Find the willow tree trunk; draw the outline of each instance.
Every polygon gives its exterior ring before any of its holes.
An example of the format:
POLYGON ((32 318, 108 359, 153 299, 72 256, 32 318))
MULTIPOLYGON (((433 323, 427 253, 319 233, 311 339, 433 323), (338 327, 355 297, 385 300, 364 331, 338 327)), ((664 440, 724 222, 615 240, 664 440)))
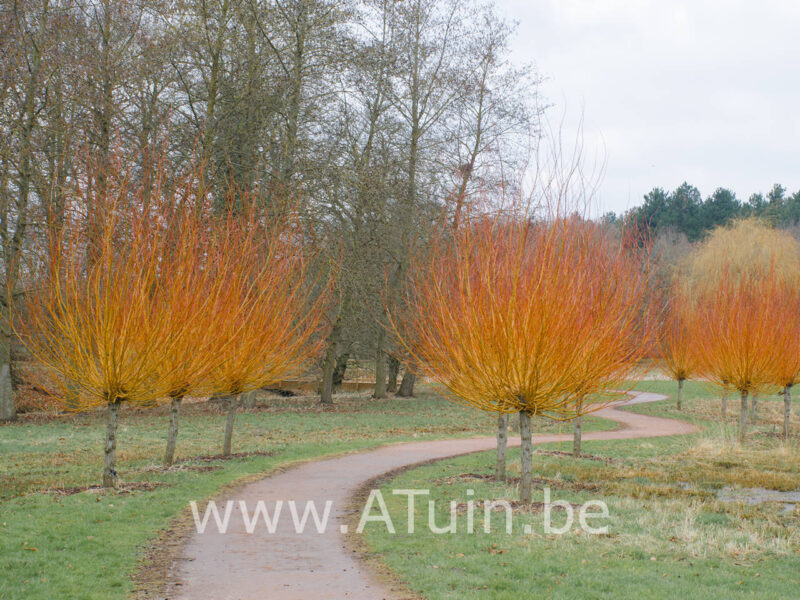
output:
POLYGON ((580 415, 574 419, 573 452, 574 457, 580 457, 581 453, 582 433, 582 416, 580 415))
POLYGON ((256 389, 247 393, 243 395, 243 400, 245 408, 250 409, 254 409, 256 402, 256 389))
POLYGON ((520 500, 524 503, 530 503, 532 499, 532 443, 531 420, 530 414, 522 410, 519 414, 521 449, 521 469, 520 492, 520 500))
POLYGON ((388 363, 387 392, 396 393, 398 384, 397 381, 399 374, 400 362, 393 356, 389 356, 388 363))
POLYGON ((115 488, 117 484, 117 474, 115 469, 116 461, 116 438, 118 423, 118 417, 120 402, 119 398, 114 400, 107 405, 107 426, 104 453, 104 468, 102 482, 104 488, 115 488))
POLYGON ((728 392, 726 388, 723 392, 721 406, 721 415, 723 423, 727 416, 727 408, 728 392))
POLYGON ((758 418, 758 403, 759 399, 759 395, 754 393, 751 398, 750 415, 750 422, 755 423, 758 418))
POLYGON ((497 455, 495 477, 498 481, 504 481, 506 478, 506 455, 508 435, 508 413, 501 413, 498 417, 497 442, 497 455))
POLYGON ((228 398, 228 407, 223 446, 222 455, 227 457, 231 455, 232 439, 235 417, 238 406, 241 398, 241 394, 233 395, 228 398))
POLYGON ((163 464, 164 467, 169 467, 173 465, 179 427, 179 420, 182 397, 171 397, 170 417, 168 433, 164 459, 163 464))
POLYGON ((783 431, 783 435, 786 440, 788 440, 790 432, 791 401, 791 386, 787 385, 784 389, 784 408, 783 431))
POLYGON ((677 410, 680 411, 682 410, 682 406, 683 388, 684 379, 678 379, 678 383, 677 404, 677 410))
POLYGON ((415 373, 407 367, 403 376, 397 395, 401 397, 413 397, 414 393, 414 388, 416 377, 415 373))
POLYGON ((741 402, 739 420, 739 427, 738 438, 740 443, 744 444, 746 440, 747 417, 748 401, 748 391, 741 391, 741 402))

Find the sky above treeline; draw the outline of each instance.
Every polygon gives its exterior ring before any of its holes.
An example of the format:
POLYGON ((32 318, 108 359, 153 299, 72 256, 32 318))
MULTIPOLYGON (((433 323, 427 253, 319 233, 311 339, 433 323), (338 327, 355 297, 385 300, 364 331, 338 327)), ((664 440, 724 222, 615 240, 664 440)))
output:
POLYGON ((800 188, 800 42, 800 0, 497 0, 501 12, 520 23, 513 48, 515 60, 534 63, 539 73, 546 78, 541 91, 550 104, 549 120, 557 126, 561 121, 568 140, 583 121, 584 157, 591 162, 605 160, 605 174, 597 191, 598 211, 621 212, 642 202, 642 196, 655 186, 671 190, 685 181, 697 186, 705 198, 718 187, 730 187, 743 202, 754 192, 767 193, 774 183, 780 183, 793 192, 800 188))

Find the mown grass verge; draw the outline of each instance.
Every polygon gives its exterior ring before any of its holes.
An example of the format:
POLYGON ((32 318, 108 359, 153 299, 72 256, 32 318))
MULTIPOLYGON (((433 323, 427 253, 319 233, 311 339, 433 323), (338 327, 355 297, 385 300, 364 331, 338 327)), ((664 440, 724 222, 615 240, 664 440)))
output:
MULTIPOLYGON (((495 421, 491 416, 452 404, 424 386, 417 398, 374 400, 363 394, 338 397, 333 407, 321 407, 315 398, 261 397, 257 408, 238 415, 233 448, 238 455, 227 461, 218 457, 225 412, 211 403, 188 404, 183 411, 176 466, 166 471, 160 467, 167 424, 165 409, 142 411, 123 410, 118 437, 121 490, 113 493, 90 488, 98 483, 102 461, 103 415, 26 415, 16 424, 0 426, 0 569, 0 597, 5 600, 39 598, 122 599, 135 593, 133 577, 152 542, 186 510, 189 500, 201 501, 238 482, 256 478, 296 462, 398 442, 429 438, 492 435, 495 421)), ((586 427, 594 430, 614 427, 614 423, 593 418, 586 427)), ((558 426, 540 423, 541 431, 558 426)))
MULTIPOLYGON (((367 525, 364 542, 415 595, 430 600, 449 598, 489 598, 501 600, 529 597, 576 599, 629 597, 663 599, 795 598, 800 578, 800 509, 790 510, 776 502, 751 506, 743 502, 723 502, 717 498, 717 489, 759 487, 780 490, 800 490, 800 454, 797 437, 787 444, 772 434, 779 400, 762 397, 759 419, 744 449, 735 443, 735 410, 723 424, 717 415, 719 400, 712 389, 691 383, 685 389, 686 403, 679 414, 673 400, 625 407, 636 412, 687 419, 701 426, 702 432, 689 436, 628 440, 584 442, 583 450, 591 456, 579 459, 546 452, 559 449, 557 444, 537 447, 534 455, 535 503, 544 501, 544 487, 550 488, 551 498, 579 505, 589 500, 604 500, 611 514, 606 522, 594 520, 591 525, 608 524, 606 535, 586 534, 577 524, 563 536, 545 532, 543 507, 516 510, 511 536, 505 532, 505 512, 491 512, 491 534, 482 531, 483 507, 475 508, 475 534, 467 533, 466 503, 470 500, 517 498, 518 451, 509 451, 511 481, 503 483, 492 480, 493 453, 482 453, 440 462, 405 472, 380 487, 397 533, 391 536, 381 522, 367 525), (392 489, 430 489, 430 496, 416 500, 414 534, 407 534, 407 497, 392 495, 392 489), (435 501, 434 521, 441 528, 450 521, 450 501, 457 501, 457 533, 433 535, 428 528, 428 500, 435 501)), ((642 382, 637 388, 672 395, 674 382, 642 382)), ((552 512, 553 527, 565 525, 565 511, 552 512)))

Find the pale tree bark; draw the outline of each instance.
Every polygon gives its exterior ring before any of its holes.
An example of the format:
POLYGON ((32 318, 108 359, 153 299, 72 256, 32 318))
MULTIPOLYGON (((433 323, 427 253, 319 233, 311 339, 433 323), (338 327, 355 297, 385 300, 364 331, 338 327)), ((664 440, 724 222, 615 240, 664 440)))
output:
POLYGON ((168 467, 173 465, 179 427, 180 408, 182 399, 180 396, 171 398, 170 411, 170 417, 168 433, 163 466, 168 467))
POLYGON ((104 453, 104 468, 102 480, 103 487, 108 488, 116 488, 118 477, 116 471, 116 440, 118 425, 118 420, 119 408, 121 403, 119 399, 116 399, 107 405, 107 423, 104 453))
POLYGON ((683 390, 684 379, 680 378, 678 381, 677 404, 677 410, 680 411, 682 410, 682 406, 683 390))
POLYGON ((530 414, 522 410, 519 414, 521 449, 521 469, 520 492, 520 500, 524 503, 530 503, 532 499, 532 442, 531 419, 530 414))
POLYGON ((236 413, 236 412, 241 400, 241 394, 228 396, 228 409, 227 413, 224 438, 222 451, 222 455, 227 457, 231 455, 232 445, 232 438, 236 413))
POLYGON ((759 395, 755 393, 751 396, 750 416, 750 422, 754 424, 758 421, 758 409, 759 395))
POLYGON ((738 437, 739 443, 743 445, 746 441, 747 423, 748 399, 748 391, 741 391, 741 400, 739 420, 739 428, 738 437))
POLYGON ((497 428, 497 452, 495 474, 495 479, 499 481, 505 481, 506 477, 506 461, 508 434, 508 422, 509 418, 507 413, 501 413, 498 415, 497 428))
POLYGON ((582 435, 582 415, 578 415, 574 420, 573 448, 573 455, 576 457, 580 457, 581 453, 582 435))
POLYGON ((726 387, 723 391, 721 403, 721 416, 724 423, 727 416, 727 411, 728 391, 726 387))
POLYGON ((246 409, 254 409, 256 405, 256 399, 257 391, 253 390, 243 395, 243 404, 246 409))
POLYGON ((783 435, 786 440, 789 440, 790 430, 791 404, 791 385, 787 385, 784 389, 784 407, 783 430, 783 435))

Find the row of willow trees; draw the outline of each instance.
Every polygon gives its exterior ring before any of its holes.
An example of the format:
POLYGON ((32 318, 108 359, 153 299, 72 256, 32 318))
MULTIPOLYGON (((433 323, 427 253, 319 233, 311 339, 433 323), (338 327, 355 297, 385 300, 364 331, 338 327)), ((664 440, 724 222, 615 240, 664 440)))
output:
MULTIPOLYGON (((645 245, 618 230, 575 214, 567 182, 546 182, 532 192, 533 202, 502 199, 442 215, 439 224, 408 241, 409 263, 400 286, 387 270, 383 295, 384 333, 398 348, 402 361, 437 382, 451 399, 498 415, 498 472, 502 476, 509 414, 519 414, 522 454, 521 500, 530 502, 532 489, 532 415, 570 421, 622 397, 642 360, 661 340, 667 364, 680 381, 693 374, 742 393, 743 411, 747 395, 781 386, 788 390, 800 373, 796 316, 800 310, 800 253, 795 241, 757 223, 743 223, 713 235, 681 276, 670 282, 667 298, 645 245)), ((119 160, 113 168, 89 168, 76 193, 47 230, 33 260, 23 266, 25 287, 15 309, 15 331, 40 366, 29 373, 38 385, 53 389, 65 408, 83 410, 104 407, 107 412, 104 486, 115 486, 116 430, 121 403, 144 407, 167 403, 171 406, 164 461, 167 466, 174 460, 182 398, 216 394, 229 398, 222 453, 230 455, 236 411, 244 394, 302 373, 323 354, 344 294, 335 292, 336 256, 318 251, 336 241, 319 239, 320 226, 299 218, 292 201, 270 213, 254 210, 257 204, 248 193, 235 189, 221 212, 201 167, 169 179, 157 168, 144 196, 142 182, 119 160)))
MULTIPOLYGON (((119 154, 111 164, 86 158, 86 173, 57 216, 53 214, 35 252, 21 267, 23 286, 14 306, 14 331, 35 360, 27 375, 69 410, 106 409, 107 415, 103 485, 116 486, 116 430, 122 403, 140 407, 170 404, 164 463, 170 466, 175 454, 182 399, 215 395, 229 398, 222 453, 230 455, 236 411, 244 394, 304 373, 319 361, 347 295, 334 285, 341 258, 319 249, 336 246, 336 239, 319 239, 326 228, 299 216, 295 199, 270 212, 261 211, 252 195, 233 186, 222 211, 201 162, 184 174, 167 173, 164 165, 145 178, 119 154)), ((509 201, 501 197, 454 212, 443 210, 437 226, 418 230, 405 249, 410 258, 399 285, 391 268, 386 270, 383 296, 384 336, 399 348, 400 360, 439 383, 451 398, 499 414, 504 437, 509 413, 519 413, 523 445, 523 500, 531 496, 531 416, 540 415, 571 420, 616 398, 650 344, 655 322, 651 268, 646 253, 615 229, 579 216, 566 199, 568 183, 549 182, 531 192, 535 201, 509 201)))
POLYGON ((788 232, 776 230, 758 221, 745 220, 717 230, 691 255, 673 281, 670 301, 666 312, 661 345, 666 368, 678 384, 677 407, 681 409, 683 381, 694 378, 710 382, 722 389, 722 418, 726 418, 728 392, 740 393, 739 441, 746 442, 748 421, 757 417, 758 395, 780 392, 784 395, 783 435, 788 439, 790 433, 791 389, 800 378, 800 245, 788 232))
POLYGON ((238 196, 238 211, 215 212, 200 169, 181 177, 178 185, 163 187, 163 168, 155 178, 148 199, 142 196, 143 187, 122 164, 113 169, 93 169, 81 183, 79 197, 71 198, 59 220, 47 231, 34 263, 25 265, 26 283, 24 293, 15 306, 15 331, 35 359, 36 367, 28 375, 39 387, 49 390, 65 409, 76 411, 105 407, 108 412, 103 486, 116 487, 116 434, 120 404, 124 402, 141 408, 169 402, 171 407, 164 462, 168 467, 174 460, 181 402, 187 396, 218 394, 229 398, 222 453, 230 456, 235 415, 244 394, 301 372, 320 349, 324 319, 331 305, 331 280, 323 280, 310 269, 316 259, 312 243, 289 208, 269 218, 258 218, 246 194, 238 196), (91 214, 79 209, 87 204, 96 208, 91 214))

